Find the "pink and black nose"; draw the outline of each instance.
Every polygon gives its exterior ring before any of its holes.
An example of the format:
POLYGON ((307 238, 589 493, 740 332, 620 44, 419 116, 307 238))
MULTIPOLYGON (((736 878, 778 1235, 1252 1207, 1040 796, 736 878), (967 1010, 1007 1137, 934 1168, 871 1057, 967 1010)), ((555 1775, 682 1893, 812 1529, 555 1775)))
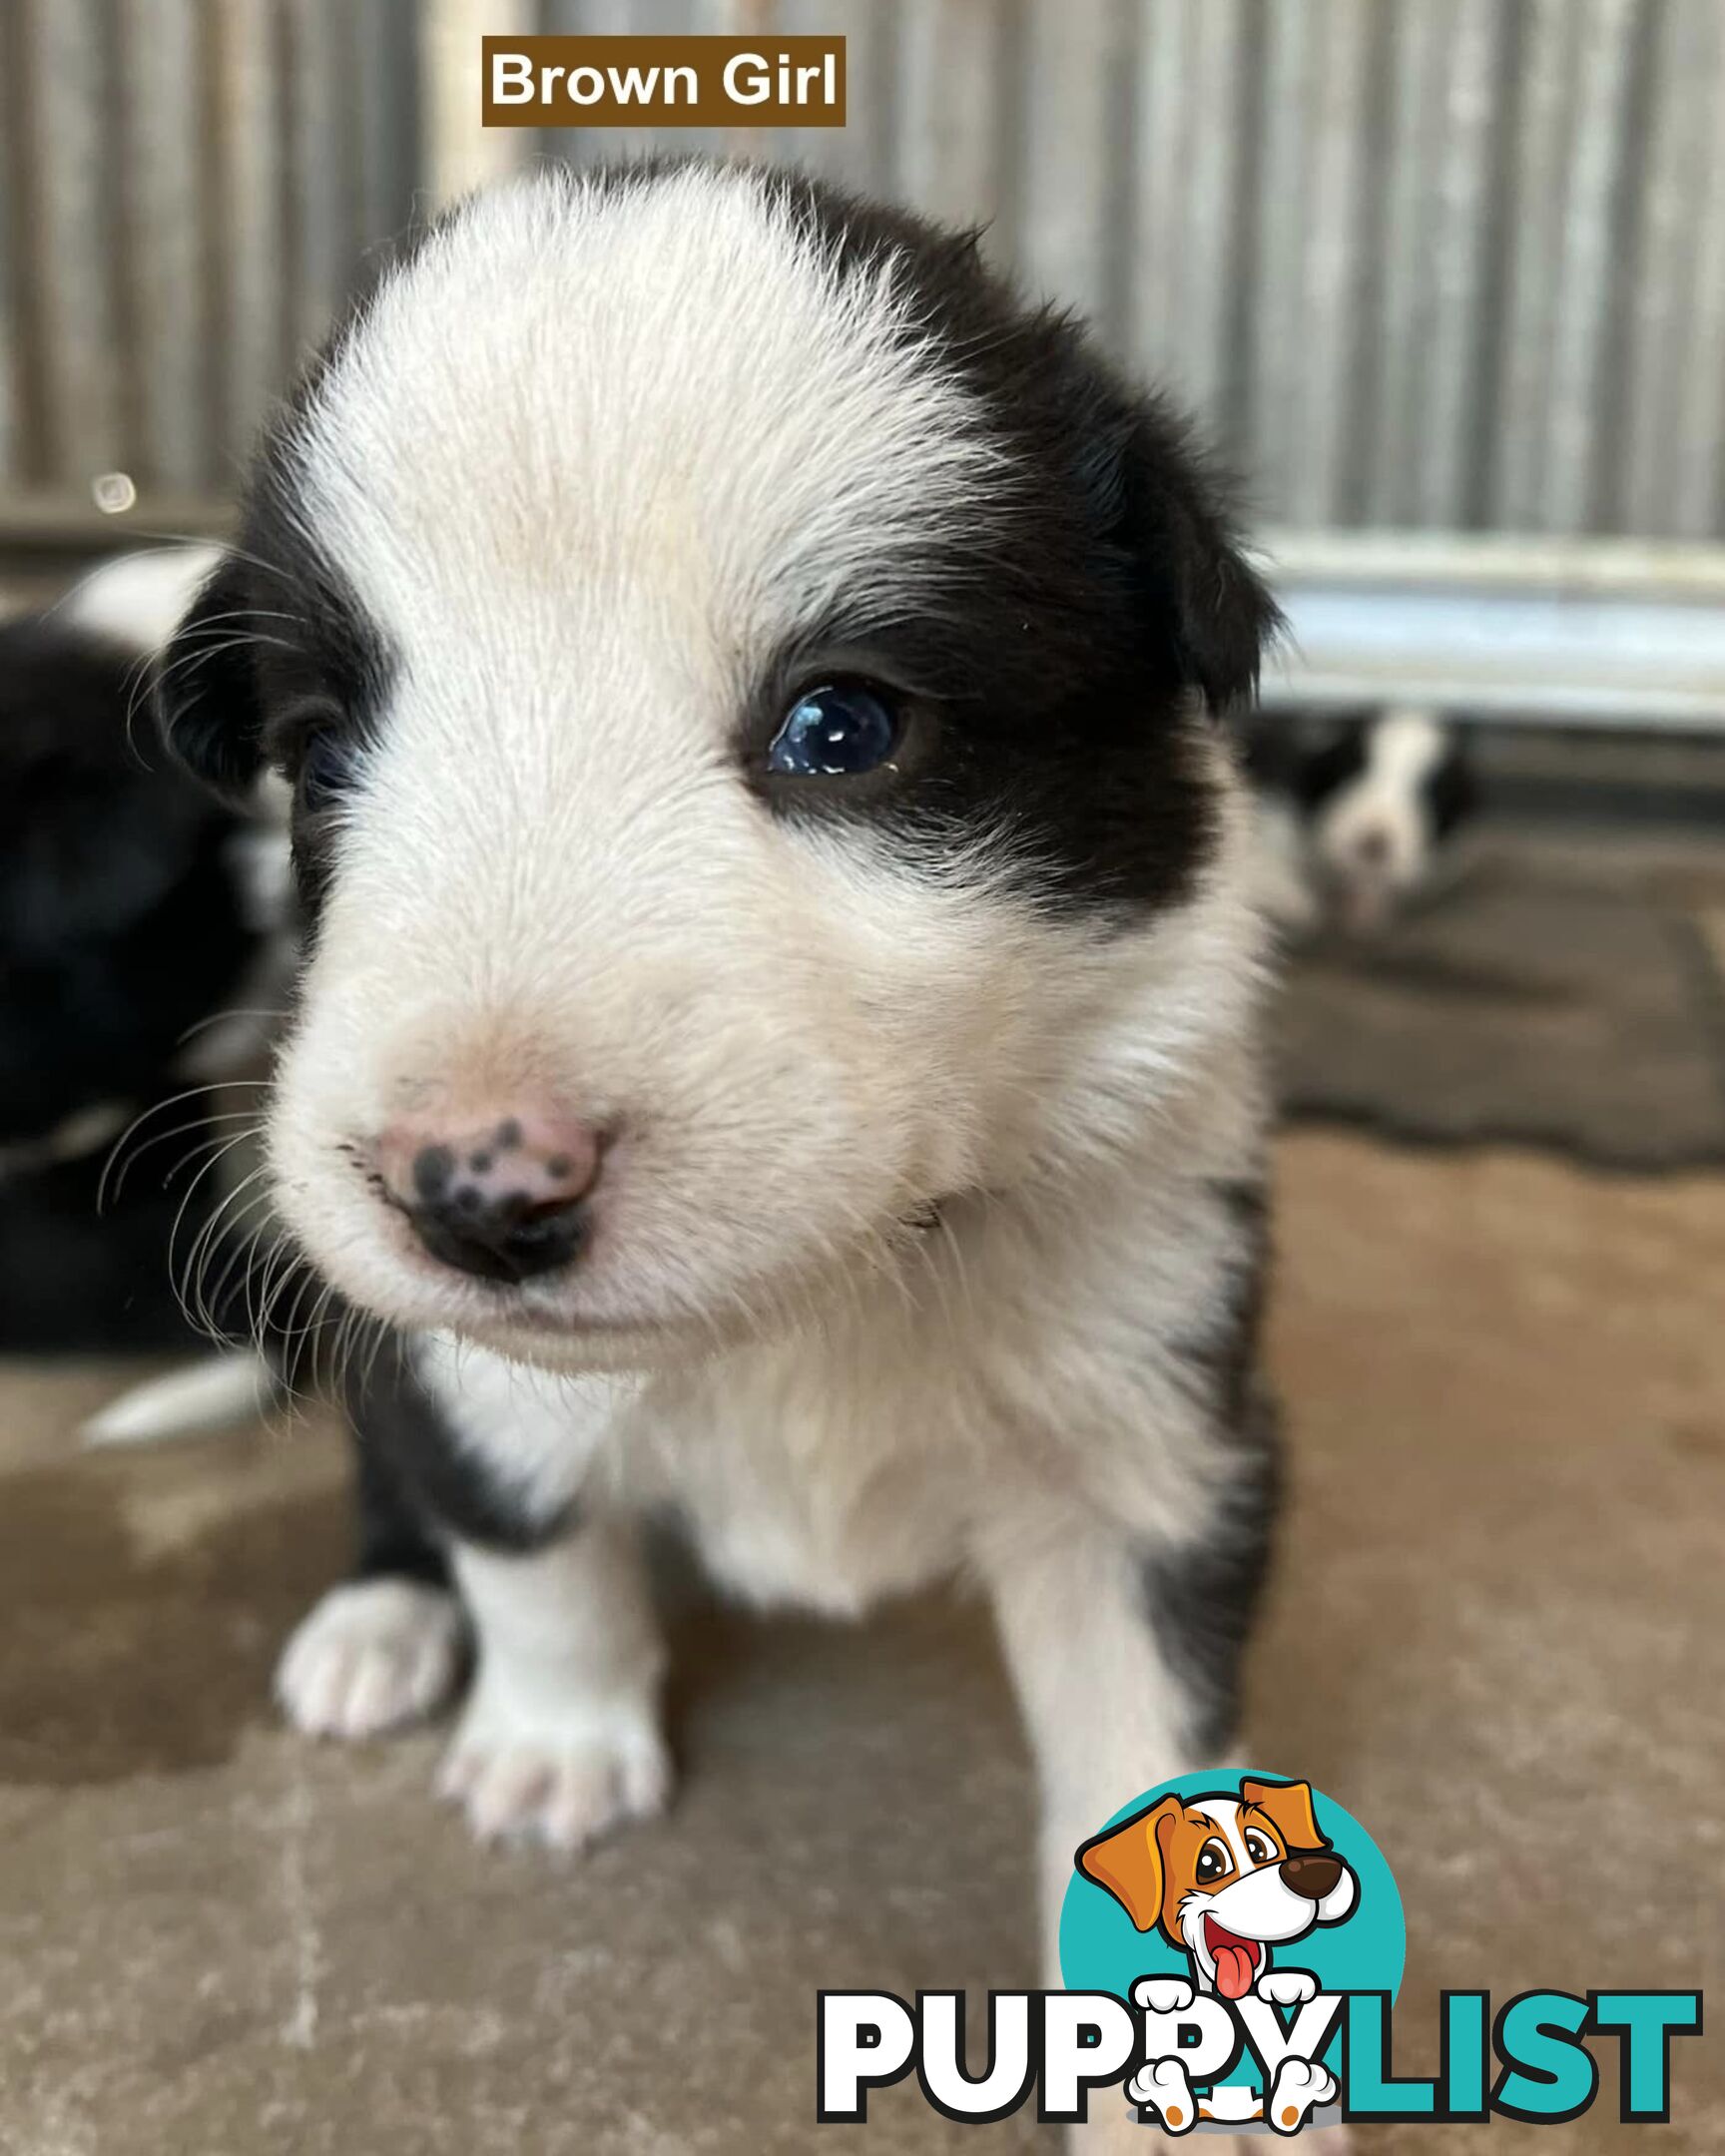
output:
POLYGON ((404 1118, 385 1131, 378 1145, 378 1168, 391 1201, 406 1215, 422 1247, 439 1261, 478 1278, 515 1283, 565 1267, 577 1257, 587 1234, 586 1200, 598 1176, 601 1150, 597 1134, 576 1120, 556 1115, 517 1112, 472 1129, 452 1131, 426 1119, 404 1118))

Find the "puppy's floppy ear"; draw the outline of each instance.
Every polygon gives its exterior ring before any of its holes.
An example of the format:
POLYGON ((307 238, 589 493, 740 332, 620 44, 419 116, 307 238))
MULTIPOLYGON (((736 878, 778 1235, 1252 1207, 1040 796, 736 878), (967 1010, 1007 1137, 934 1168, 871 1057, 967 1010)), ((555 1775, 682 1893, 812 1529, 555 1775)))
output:
POLYGON ((162 655, 156 674, 155 699, 159 725, 168 747, 194 775, 228 799, 239 801, 248 796, 262 769, 263 712, 253 633, 254 612, 250 572, 243 557, 229 553, 201 588, 162 655))
POLYGON ((1181 1809, 1178 1799, 1171 1796, 1079 1847, 1074 1861, 1081 1874, 1103 1887, 1123 1906, 1138 1931, 1151 1931, 1160 1920, 1166 1885, 1166 1869, 1159 1831, 1163 1824, 1178 1817, 1181 1809))
POLYGON ((1120 532, 1130 550, 1143 604, 1163 630, 1166 657, 1177 685, 1197 691, 1212 714, 1220 716, 1255 696, 1262 657, 1282 626, 1282 617, 1267 587, 1246 557, 1233 519, 1229 487, 1179 420, 1155 400, 1146 400, 1129 420, 1119 454, 1120 532))
POLYGON ((1316 1822, 1310 1783, 1272 1784, 1245 1778, 1241 1786, 1241 1803, 1264 1813, 1276 1828, 1286 1848, 1291 1851, 1328 1850, 1331 1846, 1316 1822))

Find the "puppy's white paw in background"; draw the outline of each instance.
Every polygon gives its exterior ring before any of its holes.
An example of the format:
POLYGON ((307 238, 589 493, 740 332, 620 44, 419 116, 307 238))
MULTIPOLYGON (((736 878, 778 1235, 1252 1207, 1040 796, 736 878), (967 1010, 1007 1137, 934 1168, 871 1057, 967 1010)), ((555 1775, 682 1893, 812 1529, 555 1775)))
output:
POLYGON ((1279 2007, 1299 2007, 1315 1997, 1319 1989, 1316 1977, 1309 1971, 1297 1969, 1268 1969, 1259 1979, 1255 1987, 1258 1997, 1279 2007))
POLYGON ((289 1723, 309 1736, 357 1740, 374 1737, 430 1716, 454 1693, 462 1669, 465 1633, 456 1596, 444 1589, 397 1576, 344 1583, 325 1594, 292 1634, 278 1666, 275 1692, 289 1723))
MULTIPOLYGON (((1335 2101, 1339 2086, 1329 2071, 1319 2063, 1291 2056, 1284 2059, 1275 2076, 1265 2107, 1267 2123, 1279 2134, 1290 2135, 1299 2131, 1312 2109, 1335 2101)), ((1319 2148, 1327 2136, 1302 2137, 1302 2147, 1312 2150, 1319 2148)))
POLYGON ((573 1853, 629 1819, 649 1818, 664 1810, 672 1788, 671 1762, 650 1701, 593 1702, 584 1698, 524 1703, 482 1677, 438 1774, 438 1795, 461 1805, 473 1834, 481 1841, 516 1840, 535 1842, 556 1852, 573 1853))

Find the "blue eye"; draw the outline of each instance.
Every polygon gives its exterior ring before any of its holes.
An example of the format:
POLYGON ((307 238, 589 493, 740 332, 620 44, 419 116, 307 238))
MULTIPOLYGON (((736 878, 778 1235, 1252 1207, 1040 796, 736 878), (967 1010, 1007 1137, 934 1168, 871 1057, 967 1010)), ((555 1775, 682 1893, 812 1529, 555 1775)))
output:
POLYGON ((768 750, 768 770, 786 776, 855 776, 876 769, 889 758, 899 736, 898 718, 883 694, 863 682, 826 684, 803 693, 791 708, 768 750))
POLYGON ((299 786, 301 801, 308 811, 314 812, 330 806, 350 785, 354 776, 350 755, 343 743, 328 734, 312 738, 300 763, 299 786))

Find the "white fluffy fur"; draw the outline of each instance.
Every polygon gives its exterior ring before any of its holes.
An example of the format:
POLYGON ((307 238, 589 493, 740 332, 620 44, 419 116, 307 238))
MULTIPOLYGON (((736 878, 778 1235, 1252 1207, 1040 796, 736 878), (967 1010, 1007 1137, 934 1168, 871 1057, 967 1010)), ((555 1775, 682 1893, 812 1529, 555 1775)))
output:
POLYGON ((1255 1172, 1263 1113, 1251 1042, 1261 935, 1247 892, 1249 833, 1230 792, 1220 851, 1191 900, 1131 934, 1057 923, 1017 899, 1000 862, 959 860, 935 883, 860 828, 820 833, 768 817, 736 777, 731 729, 753 671, 857 578, 887 591, 930 521, 987 517, 996 456, 962 388, 904 341, 904 300, 884 276, 850 291, 748 178, 698 171, 570 213, 550 188, 504 194, 432 240, 328 373, 304 422, 305 518, 398 654, 394 687, 345 827, 271 1133, 282 1205, 315 1261, 353 1299, 426 1336, 419 1367, 460 1433, 514 1483, 555 1500, 581 1489, 587 1526, 544 1557, 458 1560, 480 1639, 480 1684, 448 1773, 478 1827, 573 1841, 664 1793, 652 1708, 659 1661, 624 1519, 671 1498, 721 1575, 746 1595, 848 1612, 933 1577, 967 1572, 991 1593, 1043 1769, 1050 1919, 1078 1842, 1124 1800, 1185 1766, 1180 1695, 1143 1615, 1141 1555, 1211 1534, 1223 1466, 1177 1349, 1216 1324, 1235 1236, 1210 1183, 1255 1172), (492 1292, 432 1263, 339 1148, 369 1145, 393 1112, 546 1096, 619 1128, 580 1265, 516 1290, 505 1322, 492 1292))

